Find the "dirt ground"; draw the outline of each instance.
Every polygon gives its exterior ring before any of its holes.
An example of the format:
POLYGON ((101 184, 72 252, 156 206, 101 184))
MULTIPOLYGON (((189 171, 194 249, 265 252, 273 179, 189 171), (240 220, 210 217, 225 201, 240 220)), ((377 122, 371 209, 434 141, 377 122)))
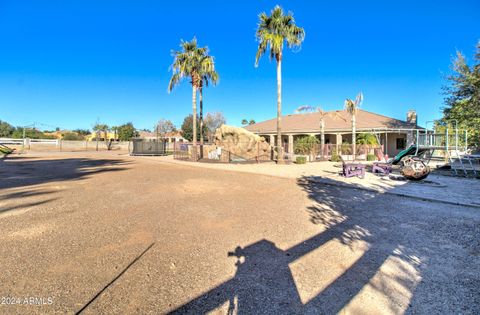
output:
POLYGON ((234 313, 389 314, 415 313, 423 314, 446 313, 478 314, 480 310, 480 209, 371 191, 354 182, 335 186, 335 176, 324 183, 313 174, 296 178, 284 178, 162 162, 158 160, 131 157, 115 152, 89 152, 67 153, 31 152, 0 161, 0 313, 5 314, 91 314, 234 313))

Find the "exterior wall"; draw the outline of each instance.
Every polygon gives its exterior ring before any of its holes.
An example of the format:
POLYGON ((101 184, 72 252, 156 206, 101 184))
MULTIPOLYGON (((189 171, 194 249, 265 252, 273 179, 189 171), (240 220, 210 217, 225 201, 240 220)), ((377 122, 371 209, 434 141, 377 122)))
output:
MULTIPOLYGON (((413 136, 408 136, 415 134, 411 131, 391 131, 389 132, 379 132, 378 135, 380 142, 384 149, 384 153, 392 157, 398 154, 402 150, 410 146, 409 139, 413 141, 415 140, 413 136), (404 139, 405 147, 403 148, 397 148, 397 139, 404 139)), ((311 133, 312 134, 304 133, 300 134, 284 132, 282 134, 283 146, 285 150, 285 153, 293 153, 293 144, 298 137, 302 136, 311 135, 317 137, 319 141, 321 137, 319 132, 311 133), (288 142, 293 139, 293 143, 288 142)), ((351 133, 345 132, 340 132, 336 133, 325 133, 325 144, 341 144, 344 142, 351 143, 352 139, 351 133)), ((264 137, 268 143, 276 145, 276 136, 269 134, 259 134, 264 137)))
POLYGON ((396 155, 401 151, 407 147, 409 146, 406 142, 407 138, 407 134, 391 133, 387 135, 387 144, 385 148, 386 153, 391 157, 395 156, 396 155), (397 148, 397 139, 403 139, 405 144, 405 147, 401 148, 397 148))

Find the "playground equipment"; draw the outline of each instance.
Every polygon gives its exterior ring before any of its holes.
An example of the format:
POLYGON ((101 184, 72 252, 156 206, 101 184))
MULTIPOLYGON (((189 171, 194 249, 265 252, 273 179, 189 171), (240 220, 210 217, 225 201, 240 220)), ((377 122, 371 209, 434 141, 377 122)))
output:
MULTIPOLYGON (((385 175, 389 175, 393 169, 393 165, 400 165, 400 171, 403 176, 411 180, 421 180, 427 177, 431 170, 422 158, 427 151, 426 149, 419 149, 417 145, 413 145, 408 148, 398 153, 394 158, 384 162, 374 162, 372 166, 372 173, 379 173, 385 175)), ((376 151, 378 159, 384 159, 383 153, 379 150, 376 151)))
POLYGON ((430 130, 426 129, 422 131, 417 129, 416 134, 416 149, 415 156, 418 156, 425 152, 424 159, 428 164, 433 157, 442 158, 450 167, 454 176, 463 175, 466 177, 470 175, 478 176, 478 171, 474 164, 479 161, 480 157, 472 154, 468 147, 468 133, 465 129, 462 133, 456 126, 453 135, 448 128, 445 128, 445 133, 438 133, 434 130, 430 130), (436 152, 440 155, 435 156, 436 152), (460 138, 461 133, 463 137, 460 138))
POLYGON ((0 144, 0 154, 6 155, 8 154, 10 154, 15 150, 3 144, 0 144))
POLYGON ((136 138, 131 140, 131 150, 129 147, 130 155, 148 155, 152 156, 165 155, 167 154, 166 149, 166 141, 163 139, 155 139, 151 140, 139 139, 136 138))
POLYGON ((468 131, 463 131, 463 139, 459 138, 460 133, 457 127, 454 133, 450 133, 449 128, 445 128, 445 133, 438 133, 434 130, 422 129, 416 129, 412 130, 415 136, 414 143, 406 149, 400 152, 391 160, 384 162, 375 162, 371 170, 375 173, 389 174, 392 170, 392 165, 399 165, 401 174, 407 178, 413 180, 420 180, 426 178, 430 172, 429 164, 433 158, 442 160, 450 165, 453 175, 462 175, 467 176, 470 174, 477 176, 478 172, 475 166, 475 161, 480 161, 480 156, 473 155, 468 149, 468 131))

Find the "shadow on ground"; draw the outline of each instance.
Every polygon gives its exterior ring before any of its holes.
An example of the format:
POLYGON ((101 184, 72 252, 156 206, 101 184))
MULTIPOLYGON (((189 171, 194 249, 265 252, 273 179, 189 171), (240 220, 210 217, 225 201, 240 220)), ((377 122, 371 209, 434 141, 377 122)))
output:
MULTIPOLYGON (((228 304, 228 314, 266 313, 271 314, 311 313, 337 313, 351 304, 361 307, 356 311, 371 312, 379 311, 383 313, 430 312, 451 312, 461 306, 468 312, 479 308, 475 286, 471 278, 474 273, 444 266, 452 263, 451 253, 446 253, 442 247, 446 244, 451 247, 459 246, 457 254, 464 254, 470 250, 478 250, 478 241, 473 245, 462 237, 466 228, 471 228, 474 234, 479 232, 478 222, 465 222, 456 218, 451 223, 443 210, 434 218, 435 210, 431 203, 408 200, 404 198, 365 191, 352 184, 352 189, 336 186, 333 179, 330 184, 318 183, 310 176, 298 180, 298 184, 313 202, 308 210, 311 222, 322 227, 322 232, 287 249, 280 249, 271 241, 263 239, 243 248, 239 246, 225 255, 236 257, 237 270, 234 277, 171 312, 172 314, 195 313, 206 313, 228 304), (333 240, 351 248, 359 242, 367 244, 363 254, 320 291, 307 301, 303 301, 289 265, 333 240), (356 298, 366 290, 370 292, 368 304, 354 303, 356 298), (455 277, 455 282, 448 287, 443 284, 450 277, 455 277)), ((457 267, 467 267, 479 259, 469 255, 457 267)), ((345 262, 337 261, 339 265, 345 262)))
POLYGON ((79 180, 95 174, 107 172, 116 172, 126 170, 127 161, 118 159, 94 159, 80 158, 41 160, 30 159, 22 157, 14 157, 5 159, 0 162, 0 189, 23 187, 57 181, 79 180))

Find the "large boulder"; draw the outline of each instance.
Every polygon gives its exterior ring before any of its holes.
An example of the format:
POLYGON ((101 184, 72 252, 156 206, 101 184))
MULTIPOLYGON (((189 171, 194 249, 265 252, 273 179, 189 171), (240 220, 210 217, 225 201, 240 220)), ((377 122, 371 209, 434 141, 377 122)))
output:
POLYGON ((215 131, 215 144, 223 150, 229 152, 230 159, 259 160, 269 160, 271 157, 271 148, 264 138, 257 135, 243 128, 225 125, 223 125, 215 131))

